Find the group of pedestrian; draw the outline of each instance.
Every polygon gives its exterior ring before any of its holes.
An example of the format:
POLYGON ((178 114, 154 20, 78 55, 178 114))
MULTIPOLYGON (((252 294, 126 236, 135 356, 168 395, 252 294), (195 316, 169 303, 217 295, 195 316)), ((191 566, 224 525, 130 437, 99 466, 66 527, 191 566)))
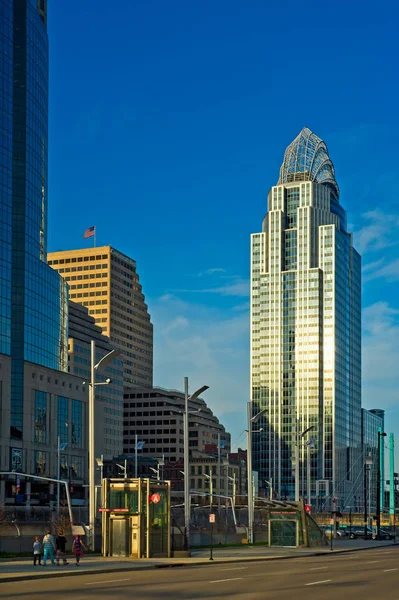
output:
MULTIPOLYGON (((33 545, 33 563, 35 567, 36 564, 46 566, 48 557, 49 557, 52 565, 60 566, 60 561, 62 558, 62 564, 65 566, 69 564, 66 557, 66 550, 67 540, 62 529, 60 530, 56 538, 52 534, 49 528, 41 541, 39 536, 36 536, 33 545), (43 553, 43 563, 40 562, 43 553), (56 558, 56 562, 54 562, 54 554, 56 558)), ((76 562, 76 566, 80 566, 80 560, 83 555, 83 550, 86 549, 78 534, 76 535, 72 545, 72 553, 74 554, 76 562)))

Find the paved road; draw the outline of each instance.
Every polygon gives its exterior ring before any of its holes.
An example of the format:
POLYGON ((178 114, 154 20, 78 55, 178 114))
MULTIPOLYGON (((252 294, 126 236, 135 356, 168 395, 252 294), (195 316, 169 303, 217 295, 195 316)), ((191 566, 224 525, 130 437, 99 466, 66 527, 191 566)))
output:
POLYGON ((58 598, 76 600, 107 600, 111 598, 117 600, 152 600, 156 598, 164 600, 202 599, 255 600, 286 600, 294 598, 310 600, 344 600, 348 598, 360 598, 364 600, 380 600, 385 597, 395 600, 399 600, 399 547, 390 547, 361 552, 272 561, 261 563, 238 563, 226 565, 216 563, 204 566, 175 568, 154 571, 99 574, 87 574, 76 577, 45 580, 4 583, 0 584, 0 599, 31 600, 42 600, 58 598))

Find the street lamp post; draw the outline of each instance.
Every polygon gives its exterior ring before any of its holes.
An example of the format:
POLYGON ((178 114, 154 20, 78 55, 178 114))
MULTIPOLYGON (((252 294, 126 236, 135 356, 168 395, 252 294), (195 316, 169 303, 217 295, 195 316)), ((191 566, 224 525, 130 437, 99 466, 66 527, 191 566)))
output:
POLYGON ((161 479, 161 466, 165 465, 164 464, 164 458, 158 460, 157 468, 149 467, 149 469, 155 473, 156 473, 157 479, 159 482, 161 479))
POLYGON ((248 494, 248 543, 253 545, 254 507, 253 481, 252 458, 252 424, 257 423, 261 415, 267 410, 266 408, 262 409, 254 416, 252 416, 252 402, 247 402, 247 417, 248 421, 247 438, 247 466, 248 474, 247 472, 248 494))
POLYGON ((112 382, 109 378, 104 382, 95 383, 95 379, 96 373, 100 367, 104 367, 112 361, 116 356, 121 353, 117 350, 113 350, 100 359, 96 365, 95 358, 96 348, 94 340, 91 340, 91 363, 89 389, 89 525, 91 533, 90 548, 93 552, 95 549, 95 496, 95 471, 96 467, 94 438, 95 434, 94 428, 95 420, 95 386, 102 385, 107 385, 112 382))
POLYGON ((387 434, 379 430, 378 433, 378 451, 377 449, 378 457, 378 467, 377 488, 376 509, 377 531, 377 539, 379 539, 380 535, 381 510, 381 481, 382 477, 381 468, 381 437, 385 437, 387 434))
POLYGON ((190 478, 189 465, 189 412, 188 408, 190 399, 192 401, 197 399, 201 394, 210 387, 205 385, 195 391, 189 398, 188 387, 188 377, 184 377, 184 399, 185 399, 183 420, 184 428, 184 505, 185 527, 185 542, 186 550, 188 550, 189 544, 190 513, 189 476, 190 478))
POLYGON ((218 432, 217 437, 217 486, 218 492, 217 490, 218 496, 218 516, 220 519, 221 501, 220 495, 221 493, 221 445, 220 432, 218 432))
MULTIPOLYGON (((233 500, 233 506, 235 506, 236 500, 236 474, 234 471, 233 476, 234 477, 228 476, 228 480, 232 481, 233 492, 232 496, 233 500)), ((228 496, 228 492, 226 495, 228 496)))
POLYGON ((57 439, 57 477, 58 481, 57 486, 57 512, 59 516, 60 510, 60 484, 61 466, 61 462, 60 455, 61 451, 65 450, 68 444, 66 443, 60 443, 60 436, 58 436, 57 439))
POLYGON ((266 480, 264 480, 265 482, 269 487, 270 492, 269 493, 269 497, 272 502, 273 498, 273 480, 274 479, 270 478, 270 481, 266 480))
POLYGON ((135 434, 135 478, 139 477, 138 476, 138 450, 142 450, 145 443, 144 441, 138 441, 138 434, 135 434))
MULTIPOLYGON (((300 457, 300 447, 301 439, 303 439, 306 434, 315 428, 313 425, 309 427, 300 434, 299 420, 296 421, 295 438, 295 498, 295 502, 299 502, 300 494, 300 465, 299 461, 300 457)), ((308 444, 305 445, 310 448, 308 444)), ((309 490, 308 495, 309 497, 309 490)))
POLYGON ((369 509, 371 512, 371 507, 367 505, 367 487, 368 471, 370 470, 372 462, 372 458, 370 456, 366 456, 364 464, 364 531, 365 539, 367 539, 368 511, 369 509))
POLYGON ((124 463, 124 465, 120 464, 121 463, 116 463, 116 466, 118 466, 124 474, 124 477, 126 480, 127 476, 127 461, 125 458, 124 463))
POLYGON ((207 479, 209 479, 210 497, 210 511, 212 510, 213 498, 213 484, 212 473, 211 471, 211 475, 206 474, 206 473, 204 474, 207 479))

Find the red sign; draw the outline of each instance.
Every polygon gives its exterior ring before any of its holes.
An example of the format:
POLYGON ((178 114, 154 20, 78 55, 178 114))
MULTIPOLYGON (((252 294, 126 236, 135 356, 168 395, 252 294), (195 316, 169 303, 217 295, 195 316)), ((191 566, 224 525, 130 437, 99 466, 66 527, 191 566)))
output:
POLYGON ((211 523, 215 523, 215 514, 209 514, 209 522, 211 523))
POLYGON ((160 494, 156 493, 154 493, 150 498, 151 501, 155 504, 159 503, 161 501, 161 497, 160 494))
POLYGON ((129 509, 127 508, 99 508, 98 511, 101 512, 129 512, 129 509))
POLYGON ((306 513, 310 514, 312 509, 312 506, 310 505, 305 505, 305 509, 306 513))

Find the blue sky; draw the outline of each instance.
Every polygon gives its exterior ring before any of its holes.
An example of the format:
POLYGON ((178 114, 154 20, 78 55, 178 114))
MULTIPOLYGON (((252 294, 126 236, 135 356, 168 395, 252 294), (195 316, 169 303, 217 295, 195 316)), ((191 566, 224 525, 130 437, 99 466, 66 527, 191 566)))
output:
POLYGON ((249 393, 249 235, 261 229, 268 189, 276 183, 284 150, 305 124, 326 141, 335 166, 342 199, 364 266, 363 307, 364 406, 387 408, 389 428, 399 434, 398 382, 399 340, 399 219, 397 182, 398 92, 397 6, 394 2, 340 1, 326 4, 318 1, 273 3, 260 1, 204 0, 200 2, 148 0, 86 0, 82 2, 49 2, 50 76, 49 250, 76 248, 91 244, 81 238, 86 227, 96 224, 98 245, 110 244, 135 258, 155 327, 155 383, 164 387, 182 388, 184 375, 190 376, 190 386, 211 385, 205 399, 232 433, 233 443, 243 444, 241 433, 245 425, 245 406, 249 393))

